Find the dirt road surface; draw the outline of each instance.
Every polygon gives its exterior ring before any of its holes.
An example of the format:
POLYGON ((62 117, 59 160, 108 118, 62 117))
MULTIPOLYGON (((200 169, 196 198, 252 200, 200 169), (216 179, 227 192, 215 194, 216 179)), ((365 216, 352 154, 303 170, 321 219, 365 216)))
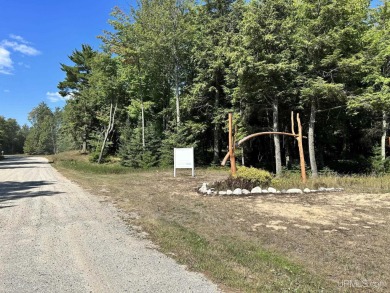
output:
POLYGON ((175 292, 218 292, 218 287, 199 274, 189 272, 172 260, 154 249, 152 243, 137 237, 135 232, 124 225, 114 207, 107 203, 100 203, 98 198, 86 192, 65 178, 49 165, 46 159, 35 157, 8 157, 0 163, 0 292, 175 292))

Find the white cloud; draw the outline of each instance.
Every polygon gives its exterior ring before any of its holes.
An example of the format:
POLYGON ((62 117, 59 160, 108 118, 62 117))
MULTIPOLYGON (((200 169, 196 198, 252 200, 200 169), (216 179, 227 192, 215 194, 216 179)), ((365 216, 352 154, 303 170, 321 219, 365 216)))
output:
MULTIPOLYGON (((12 34, 9 36, 11 40, 5 39, 0 42, 0 74, 12 74, 13 68, 13 62, 11 54, 13 52, 19 52, 23 54, 23 55, 34 56, 41 54, 41 52, 28 44, 31 44, 22 37, 17 35, 12 34)), ((28 68, 28 64, 24 67, 28 68)))
POLYGON ((9 93, 11 91, 7 89, 6 89, 2 91, 4 91, 4 93, 9 93))
POLYGON ((18 62, 18 65, 28 69, 30 68, 30 65, 26 64, 22 62, 18 62))
POLYGON ((47 92, 46 95, 47 99, 54 103, 61 101, 65 101, 71 98, 70 94, 64 97, 62 96, 57 92, 47 92))
POLYGON ((27 42, 23 37, 17 35, 11 34, 9 36, 10 38, 22 43, 27 44, 29 44, 28 40, 27 42))
POLYGON ((35 56, 40 54, 40 51, 28 45, 19 43, 17 42, 7 40, 3 40, 0 45, 1 47, 6 48, 10 48, 15 51, 17 51, 23 54, 31 56, 35 56))
POLYGON ((12 74, 13 64, 11 57, 9 56, 11 55, 9 51, 4 48, 3 49, 0 45, 0 74, 12 74))

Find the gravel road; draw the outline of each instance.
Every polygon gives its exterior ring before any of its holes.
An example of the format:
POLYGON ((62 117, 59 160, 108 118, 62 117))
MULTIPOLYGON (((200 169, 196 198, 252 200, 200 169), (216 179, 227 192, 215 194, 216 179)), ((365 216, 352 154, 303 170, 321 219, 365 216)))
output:
POLYGON ((35 157, 9 157, 0 162, 0 292, 175 292, 219 292, 217 286, 200 274, 187 271, 173 260, 154 249, 152 243, 141 239, 121 221, 115 208, 109 204, 99 202, 98 198, 86 192, 65 178, 47 163, 47 159, 35 157))

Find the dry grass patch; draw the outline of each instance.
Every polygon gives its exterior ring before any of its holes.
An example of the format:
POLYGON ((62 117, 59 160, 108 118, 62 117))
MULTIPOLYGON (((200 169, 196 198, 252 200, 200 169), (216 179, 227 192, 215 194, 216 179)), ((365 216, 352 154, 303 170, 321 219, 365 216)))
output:
POLYGON ((133 227, 137 227, 151 238, 163 252, 173 257, 193 270, 202 272, 219 284, 224 291, 231 292, 349 292, 388 292, 390 281, 388 248, 390 231, 388 224, 390 220, 390 194, 369 194, 339 193, 300 195, 275 195, 240 197, 200 196, 195 190, 204 182, 210 182, 226 178, 228 170, 196 170, 196 177, 192 178, 187 170, 180 170, 177 178, 173 178, 172 170, 133 171, 117 174, 97 172, 94 168, 79 168, 57 161, 56 167, 65 175, 77 182, 92 193, 100 196, 102 201, 111 200, 123 211, 124 219, 133 227), (341 282, 352 280, 355 285, 362 285, 365 280, 381 286, 354 288, 348 286, 340 287, 341 282))

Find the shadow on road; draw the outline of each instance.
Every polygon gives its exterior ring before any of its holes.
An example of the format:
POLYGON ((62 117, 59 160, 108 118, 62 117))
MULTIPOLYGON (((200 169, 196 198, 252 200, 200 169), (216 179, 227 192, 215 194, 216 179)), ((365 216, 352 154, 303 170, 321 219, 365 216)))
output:
POLYGON ((64 192, 49 191, 45 190, 39 190, 40 187, 53 184, 52 182, 46 181, 28 181, 22 182, 12 181, 0 182, 0 203, 3 203, 7 201, 20 199, 30 197, 50 196, 57 195, 64 192))
POLYGON ((6 156, 5 159, 0 161, 0 169, 7 169, 26 168, 33 168, 37 166, 32 166, 30 165, 45 164, 50 164, 46 162, 29 161, 25 159, 27 157, 19 156, 6 156))
POLYGON ((1 209, 17 206, 15 205, 8 205, 4 206, 0 206, 0 210, 1 209))

